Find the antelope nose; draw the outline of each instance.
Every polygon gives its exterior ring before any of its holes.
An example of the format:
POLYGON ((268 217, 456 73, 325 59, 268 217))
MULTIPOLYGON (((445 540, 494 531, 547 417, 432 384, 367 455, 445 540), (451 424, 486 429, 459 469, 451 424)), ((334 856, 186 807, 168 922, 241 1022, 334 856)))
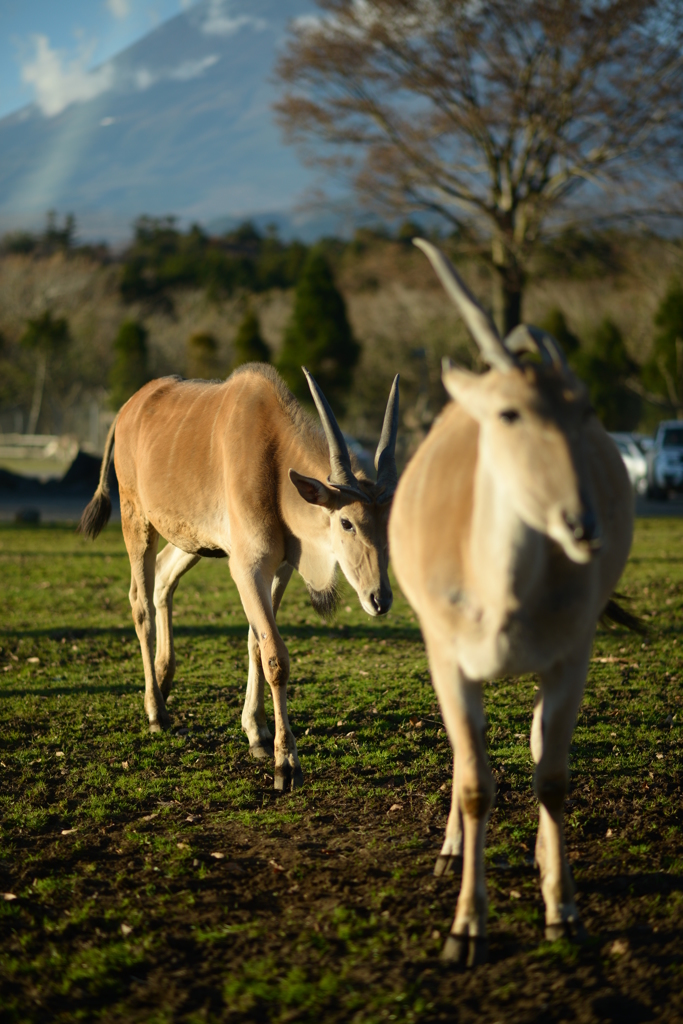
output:
POLYGON ((373 591, 370 595, 370 600, 374 609, 378 615, 384 615, 390 610, 392 603, 392 596, 383 595, 380 591, 373 591))
POLYGON ((597 521, 593 512, 590 508, 586 508, 578 515, 566 512, 563 513, 563 518, 577 541, 592 541, 596 539, 597 531, 597 521))

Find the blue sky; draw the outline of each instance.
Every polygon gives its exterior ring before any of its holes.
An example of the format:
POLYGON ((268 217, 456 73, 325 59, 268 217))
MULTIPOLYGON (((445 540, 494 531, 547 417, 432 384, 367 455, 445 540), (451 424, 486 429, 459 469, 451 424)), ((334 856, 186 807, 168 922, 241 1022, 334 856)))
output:
POLYGON ((45 89, 53 77, 62 83, 72 78, 75 82, 88 70, 98 65, 143 36, 157 25, 193 5, 193 0, 0 0, 0 118, 33 101, 39 88, 45 89))

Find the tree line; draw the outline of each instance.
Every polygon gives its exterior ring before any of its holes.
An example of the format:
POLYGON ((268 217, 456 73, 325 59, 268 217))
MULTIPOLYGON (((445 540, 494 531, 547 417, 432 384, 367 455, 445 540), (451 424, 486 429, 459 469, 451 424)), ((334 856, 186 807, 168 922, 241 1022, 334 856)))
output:
MULTIPOLYGON (((244 282, 262 282, 254 288, 241 283, 238 290, 244 309, 228 364, 221 358, 218 338, 202 330, 189 334, 181 372, 189 378, 219 379, 246 361, 273 362, 295 394, 305 403, 309 397, 300 370, 302 363, 310 369, 341 414, 346 404, 361 354, 361 346, 351 329, 345 303, 335 281, 334 268, 339 259, 355 258, 372 245, 393 237, 393 244, 405 244, 424 227, 407 220, 395 232, 362 230, 349 242, 326 241, 315 246, 280 242, 273 233, 262 235, 248 222, 220 240, 226 260, 235 260, 237 267, 252 266, 244 282), (269 282, 294 289, 293 309, 277 354, 266 343, 254 304, 249 299, 269 282)), ((211 251, 210 239, 202 239, 196 227, 182 233, 169 218, 157 219, 139 218, 131 245, 120 255, 119 287, 122 300, 136 311, 121 323, 113 340, 111 365, 103 379, 101 367, 77 365, 68 319, 49 310, 27 320, 17 344, 0 338, 0 405, 10 405, 23 393, 26 432, 34 432, 50 420, 42 414, 55 391, 64 395, 66 403, 76 401, 87 387, 86 378, 108 388, 110 405, 116 409, 152 376, 146 316, 163 308, 171 317, 177 289, 207 283, 196 268, 183 277, 179 269, 197 245, 211 251), (145 285, 142 291, 129 290, 132 266, 145 285)), ((674 279, 664 297, 654 319, 651 357, 641 366, 629 354, 618 326, 608 319, 596 325, 592 333, 580 338, 571 330, 561 309, 551 310, 541 324, 560 340, 577 374, 588 384, 593 403, 604 424, 611 430, 634 429, 648 416, 683 415, 683 284, 674 279)), ((620 241, 607 234, 590 236, 569 230, 537 249, 534 270, 539 276, 556 275, 599 277, 619 270, 620 241)), ((65 251, 80 251, 74 239, 75 222, 67 217, 62 228, 51 217, 41 245, 62 246, 65 251)), ((462 252, 458 237, 434 238, 457 258, 462 252)))
MULTIPOLYGON (((304 402, 309 402, 309 391, 301 373, 301 366, 306 365, 338 409, 343 409, 361 349, 351 330, 343 297, 336 286, 329 263, 321 251, 313 247, 306 255, 298 278, 292 314, 285 332, 282 346, 276 360, 264 339, 256 311, 248 305, 234 339, 232 369, 248 362, 274 362, 293 393, 304 402)), ((114 342, 115 358, 110 377, 112 405, 117 408, 150 378, 148 366, 147 331, 140 321, 128 320, 122 324, 114 342)), ((218 342, 210 333, 196 332, 189 337, 187 344, 187 374, 189 378, 216 379, 222 375, 218 357, 218 342)))
MULTIPOLYGON (((274 362, 293 392, 305 403, 311 397, 299 368, 306 364, 339 410, 343 409, 361 349, 350 327, 344 299, 336 285, 331 267, 323 251, 302 246, 304 257, 297 279, 293 310, 276 360, 264 338, 257 314, 244 291, 245 309, 232 346, 233 356, 229 366, 220 361, 218 341, 212 334, 200 331, 192 333, 187 340, 185 366, 179 367, 188 378, 219 379, 245 362, 274 362)), ((0 335, 0 402, 7 405, 20 393, 31 393, 25 432, 35 433, 39 425, 47 386, 51 382, 63 391, 77 382, 78 372, 69 360, 73 339, 67 318, 48 310, 27 320, 17 345, 12 346, 0 335), (66 372, 74 378, 68 383, 64 378, 66 372)), ((136 391, 152 378, 149 347, 149 333, 143 318, 129 317, 121 323, 113 340, 113 360, 106 379, 111 407, 117 409, 136 391)))
POLYGON ((238 291, 262 292, 276 287, 289 288, 296 284, 306 258, 307 247, 299 241, 283 242, 273 227, 263 234, 248 221, 218 237, 209 235, 196 223, 186 232, 179 230, 174 217, 159 218, 144 216, 135 221, 133 242, 123 254, 120 287, 122 298, 128 302, 144 302, 149 306, 172 310, 172 290, 179 287, 203 287, 213 296, 230 297, 238 291))

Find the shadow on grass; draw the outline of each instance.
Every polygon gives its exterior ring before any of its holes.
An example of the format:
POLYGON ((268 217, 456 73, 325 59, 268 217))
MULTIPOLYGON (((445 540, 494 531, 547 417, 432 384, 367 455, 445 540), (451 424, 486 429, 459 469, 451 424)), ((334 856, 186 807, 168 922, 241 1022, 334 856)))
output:
POLYGON ((0 551, 0 558, 67 558, 71 561, 74 558, 92 558, 93 555, 97 555, 101 558, 123 558, 128 559, 128 552, 124 551, 109 551, 104 548, 102 551, 54 551, 41 549, 37 551, 0 551))
POLYGON ((139 694, 142 688, 142 683, 118 684, 100 684, 96 685, 85 683, 79 686, 66 686, 56 685, 47 687, 43 684, 35 687, 27 686, 23 688, 10 688, 0 687, 0 699, 29 696, 48 697, 72 695, 97 694, 110 694, 116 696, 127 694, 139 694))
POLYGON ((671 874, 662 871, 658 872, 641 872, 630 874, 616 874, 596 879, 581 879, 579 886, 582 893, 596 892, 602 895, 618 896, 627 893, 631 896, 643 896, 683 891, 683 875, 677 874, 671 874))
POLYGON ((594 999, 592 1005, 594 1011, 599 1015, 599 1019, 610 1024, 644 1024, 654 1018, 654 1012, 644 1004, 630 996, 624 996, 617 994, 612 994, 594 999))
MULTIPOLYGON (((279 622, 278 627, 284 640, 309 639, 313 637, 331 639, 390 639, 421 640, 421 633, 418 627, 375 625, 362 626, 334 625, 291 625, 279 622)), ((79 627, 72 624, 44 628, 19 630, 11 629, 0 629, 0 638, 39 638, 60 639, 64 637, 71 639, 83 639, 107 637, 119 640, 137 640, 133 626, 109 627, 79 627)), ((237 625, 217 625, 205 624, 194 626, 173 624, 174 637, 214 638, 223 637, 246 640, 248 625, 245 621, 237 625)))
POLYGON ((629 563, 634 564, 650 564, 654 563, 659 564, 664 564, 679 563, 683 562, 683 557, 669 556, 635 556, 631 555, 629 558, 629 563))

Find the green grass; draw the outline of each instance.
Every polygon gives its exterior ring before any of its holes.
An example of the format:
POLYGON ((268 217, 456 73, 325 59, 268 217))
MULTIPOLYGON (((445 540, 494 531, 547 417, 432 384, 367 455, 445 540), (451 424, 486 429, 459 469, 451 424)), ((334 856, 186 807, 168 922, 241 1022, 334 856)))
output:
POLYGON ((591 670, 570 756, 573 782, 567 805, 566 834, 583 916, 593 938, 586 948, 542 943, 543 910, 532 859, 536 822, 529 741, 534 679, 503 680, 486 689, 490 758, 499 789, 486 847, 491 912, 491 964, 463 976, 437 959, 452 918, 459 879, 430 876, 449 808, 451 759, 415 618, 400 593, 387 620, 371 622, 347 587, 335 624, 319 621, 298 578, 289 586, 278 621, 293 660, 288 706, 306 780, 302 790, 278 798, 272 788, 272 765, 250 761, 240 719, 247 669, 246 622, 226 564, 205 560, 179 584, 174 611, 178 671, 170 702, 172 730, 150 736, 142 706, 142 665, 128 605, 128 563, 119 528, 109 527, 93 546, 64 527, 0 527, 2 627, 0 636, 0 889, 17 898, 0 901, 0 1003, 5 1021, 437 1021, 458 1020, 538 1020, 552 1000, 554 1020, 616 1020, 620 998, 643 1020, 683 1017, 678 936, 683 919, 683 895, 680 616, 683 603, 683 554, 678 520, 641 521, 621 590, 652 627, 649 638, 600 627, 591 670))

